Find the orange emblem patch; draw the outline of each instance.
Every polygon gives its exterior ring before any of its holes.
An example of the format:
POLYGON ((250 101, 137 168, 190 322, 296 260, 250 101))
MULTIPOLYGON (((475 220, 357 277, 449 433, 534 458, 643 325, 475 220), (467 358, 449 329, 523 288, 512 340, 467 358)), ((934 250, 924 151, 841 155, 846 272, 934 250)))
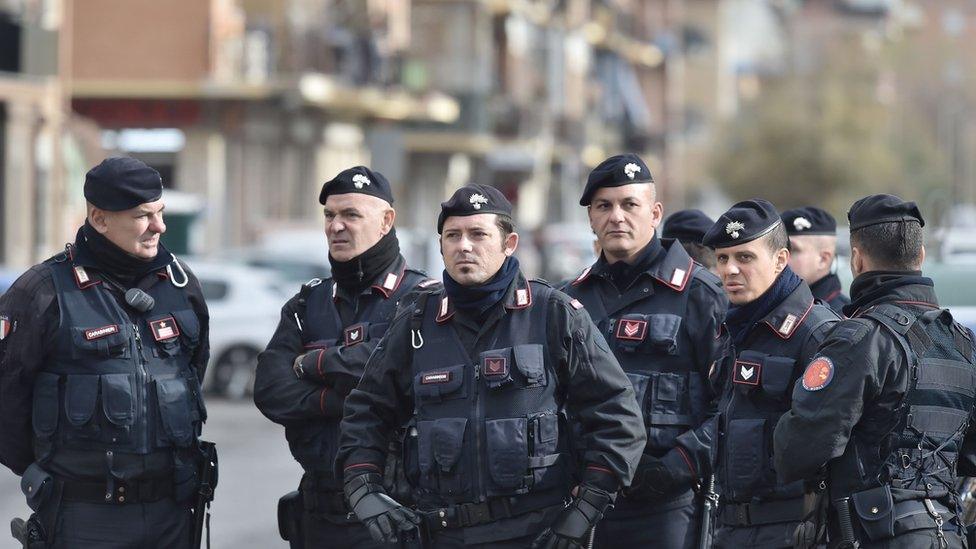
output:
POLYGON ((826 357, 816 357, 807 367, 802 378, 802 385, 805 390, 810 391, 817 391, 822 389, 830 383, 834 374, 834 366, 831 360, 826 357))

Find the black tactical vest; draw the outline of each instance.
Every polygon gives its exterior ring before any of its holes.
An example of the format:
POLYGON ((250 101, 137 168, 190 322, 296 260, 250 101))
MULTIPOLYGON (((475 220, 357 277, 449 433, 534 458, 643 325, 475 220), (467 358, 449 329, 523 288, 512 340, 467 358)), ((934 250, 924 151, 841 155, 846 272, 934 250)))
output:
MULTIPOLYGON (((564 290, 581 302, 612 350, 633 385, 647 431, 646 453, 659 458, 675 446, 675 438, 704 421, 708 404, 705 387, 707 381, 700 368, 701 358, 683 320, 688 313, 689 285, 694 276, 715 278, 688 257, 683 269, 675 269, 668 280, 655 279, 652 293, 648 293, 636 282, 628 292, 636 291, 638 296, 623 307, 608 312, 596 283, 585 283, 588 270, 564 290)), ((642 286, 651 286, 648 279, 642 286)))
MULTIPOLYGON (((374 293, 370 296, 361 296, 355 322, 343 327, 335 301, 337 288, 333 279, 314 279, 302 287, 301 293, 306 303, 306 312, 303 324, 302 338, 306 351, 318 348, 330 348, 342 345, 350 346, 369 341, 379 340, 385 332, 396 310, 398 302, 426 277, 420 272, 402 267, 399 273, 389 273, 381 285, 373 286, 374 293)), ((286 427, 286 437, 293 455, 306 471, 332 476, 332 468, 338 449, 341 418, 322 418, 317 420, 298 423, 286 427)))
POLYGON ((191 358, 199 343, 200 325, 185 292, 177 286, 180 271, 168 277, 160 270, 156 284, 144 289, 156 302, 150 312, 142 313, 120 304, 97 273, 75 264, 66 254, 49 263, 60 309, 60 325, 49 345, 49 359, 37 376, 34 389, 32 418, 36 455, 41 464, 53 459, 59 461, 59 468, 79 477, 91 477, 92 470, 71 471, 71 462, 61 463, 57 456, 64 451, 104 454, 109 470, 114 453, 143 455, 159 451, 191 447, 197 440, 205 411, 196 374, 190 366, 191 358))
POLYGON ((885 302, 858 316, 878 322, 897 340, 911 370, 908 389, 897 409, 894 429, 886 432, 855 431, 844 455, 830 466, 832 498, 848 496, 857 491, 888 484, 892 489, 912 492, 919 498, 939 499, 954 491, 956 461, 976 398, 976 372, 971 331, 954 322, 948 310, 901 306, 885 302))
POLYGON ((756 498, 763 500, 793 499, 804 495, 803 481, 783 485, 777 481, 773 457, 773 431, 780 417, 790 409, 793 386, 805 369, 807 357, 800 356, 811 334, 825 323, 839 320, 827 306, 816 305, 807 287, 802 284, 784 303, 806 297, 807 310, 797 309, 795 313, 780 315, 775 312, 766 318, 776 317, 777 323, 771 324, 765 321, 754 327, 735 356, 729 358, 730 388, 725 399, 721 420, 722 438, 718 472, 723 498, 730 502, 747 503, 756 498))
POLYGON ((409 481, 417 490, 417 501, 439 505, 474 502, 497 496, 509 496, 565 489, 570 485, 570 468, 566 455, 567 435, 561 412, 563 396, 557 395, 556 373, 547 348, 547 306, 551 288, 535 281, 516 291, 516 303, 494 327, 490 349, 471 357, 448 322, 454 311, 443 291, 427 294, 416 303, 412 360, 415 421, 405 442, 405 468, 409 481))

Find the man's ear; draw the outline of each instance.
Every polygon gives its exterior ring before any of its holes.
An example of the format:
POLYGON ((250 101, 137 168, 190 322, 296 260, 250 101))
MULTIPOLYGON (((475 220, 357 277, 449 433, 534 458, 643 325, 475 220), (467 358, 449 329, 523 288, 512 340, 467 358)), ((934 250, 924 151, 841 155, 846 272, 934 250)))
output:
POLYGON ((503 243, 503 250, 506 256, 512 256, 517 248, 519 237, 518 233, 512 231, 505 239, 503 243))
POLYGON ((863 262, 864 258, 858 247, 852 245, 851 248, 850 269, 852 274, 855 278, 864 271, 864 267, 863 262))
POLYGON ((392 228, 394 224, 396 215, 394 209, 390 208, 384 211, 382 225, 382 234, 385 235, 389 233, 392 228))
POLYGON ((92 207, 88 217, 89 224, 100 234, 105 234, 108 229, 108 223, 107 218, 109 214, 106 211, 96 207, 92 207))
POLYGON ((775 257, 775 272, 778 274, 782 272, 785 269, 789 262, 790 256, 790 251, 786 248, 781 248, 776 252, 775 257))

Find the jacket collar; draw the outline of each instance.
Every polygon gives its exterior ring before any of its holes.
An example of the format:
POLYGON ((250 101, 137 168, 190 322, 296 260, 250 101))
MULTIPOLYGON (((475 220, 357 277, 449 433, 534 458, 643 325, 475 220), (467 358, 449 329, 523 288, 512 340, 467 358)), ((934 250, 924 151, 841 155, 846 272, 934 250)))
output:
MULTIPOLYGON (((405 258, 401 254, 385 269, 372 280, 372 284, 365 289, 362 293, 370 293, 371 291, 383 296, 384 299, 388 299, 395 293, 402 283, 407 266, 405 258)), ((333 278, 332 296, 334 301, 339 299, 338 285, 333 278)))
MULTIPOLYGON (((508 288, 501 302, 507 310, 521 310, 531 307, 533 300, 531 286, 528 279, 526 279, 523 273, 519 272, 508 288)), ((443 323, 454 317, 455 309, 453 302, 443 289, 439 292, 438 311, 435 320, 438 323, 443 323)))
MULTIPOLYGON (((664 286, 678 292, 683 292, 692 276, 694 262, 679 242, 673 239, 661 239, 661 243, 664 249, 664 253, 659 253, 657 257, 643 273, 651 277, 664 286)), ((576 287, 584 284, 590 277, 593 272, 598 270, 599 260, 583 270, 571 284, 576 287)))
POLYGON ((786 340, 791 338, 799 327, 804 322, 813 306, 815 301, 812 293, 806 283, 801 283, 792 293, 763 318, 762 322, 780 338, 786 340))
POLYGON ((842 285, 838 276, 833 273, 829 273, 823 277, 810 285, 811 293, 818 299, 828 303, 842 293, 842 285))

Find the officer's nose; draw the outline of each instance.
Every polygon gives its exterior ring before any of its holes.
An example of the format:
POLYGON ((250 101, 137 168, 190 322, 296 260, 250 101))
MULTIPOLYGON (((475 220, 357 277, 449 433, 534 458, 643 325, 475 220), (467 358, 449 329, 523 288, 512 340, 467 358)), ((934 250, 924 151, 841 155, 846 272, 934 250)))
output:
POLYGON ((337 219, 330 222, 328 222, 326 227, 327 233, 336 234, 342 231, 345 227, 343 223, 337 219))
POLYGON ((618 206, 614 206, 611 210, 609 219, 613 223, 621 223, 625 221, 625 218, 623 214, 623 209, 618 206))
POLYGON ((163 234, 166 230, 166 226, 163 220, 163 216, 161 215, 152 216, 149 228, 150 231, 156 234, 163 234))

